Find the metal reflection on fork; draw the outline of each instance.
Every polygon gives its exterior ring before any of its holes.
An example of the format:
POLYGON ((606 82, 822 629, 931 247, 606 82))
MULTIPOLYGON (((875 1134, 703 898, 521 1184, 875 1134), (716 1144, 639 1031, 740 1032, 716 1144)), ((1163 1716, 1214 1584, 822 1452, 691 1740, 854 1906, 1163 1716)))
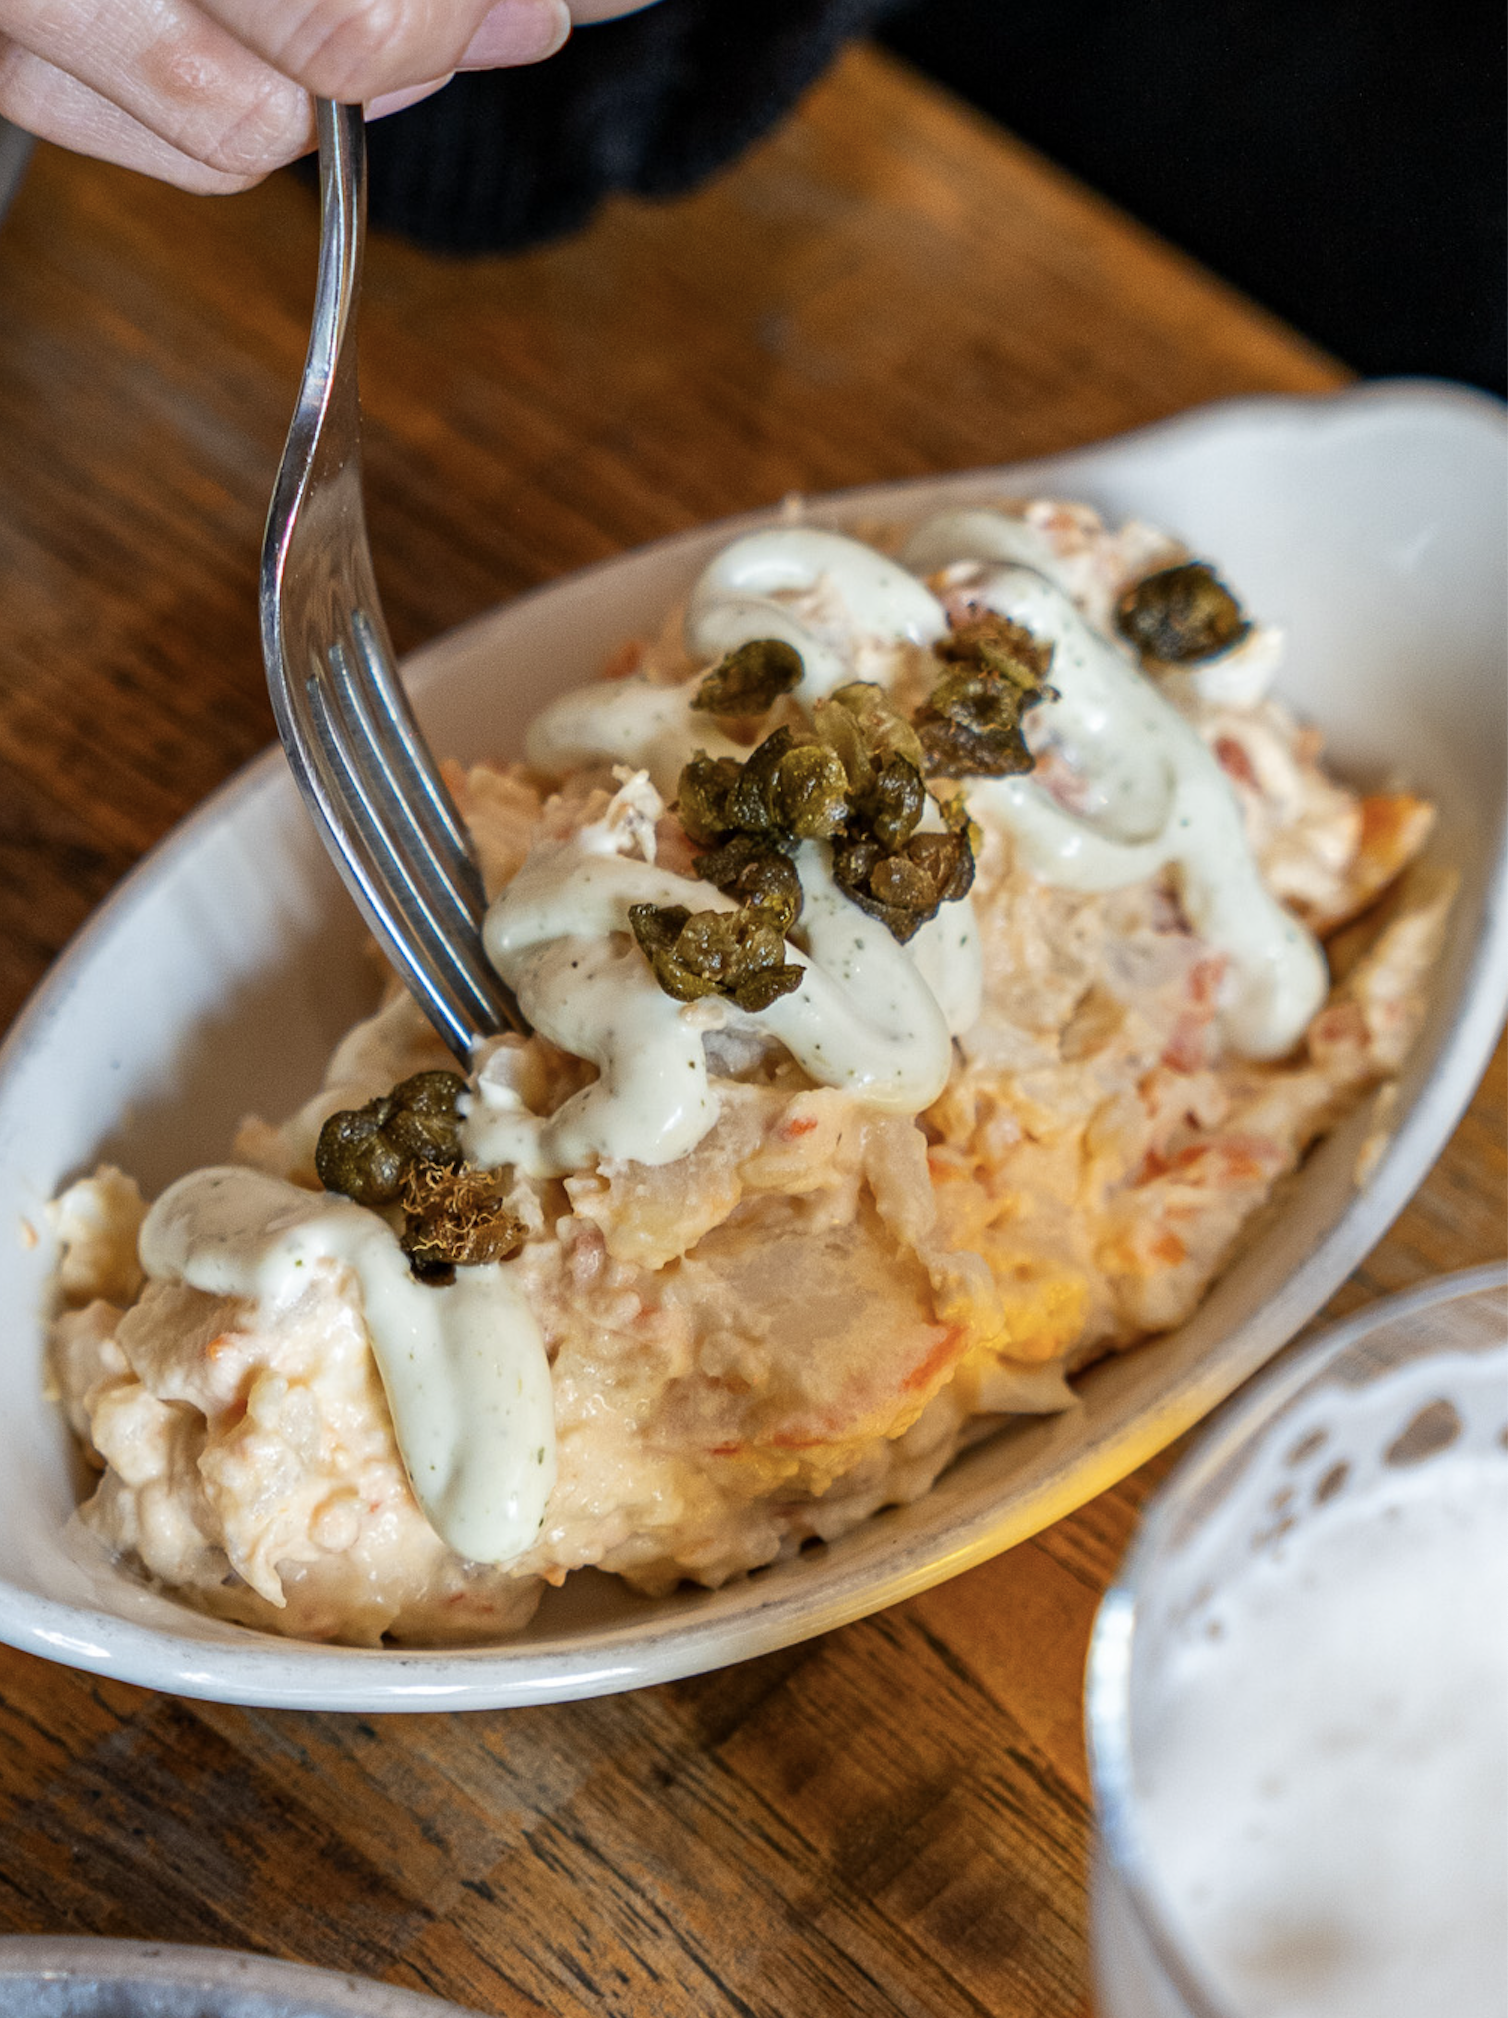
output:
POLYGON ((263 653, 278 729, 292 770, 334 862, 377 939, 449 1047, 465 1063, 483 1039, 503 1029, 527 1030, 518 1005, 482 950, 485 893, 469 838, 416 721, 395 666, 376 590, 362 500, 355 325, 365 219, 365 140, 361 109, 317 101, 321 180, 321 246, 311 337, 296 409, 272 496, 262 554, 260 604, 263 653))

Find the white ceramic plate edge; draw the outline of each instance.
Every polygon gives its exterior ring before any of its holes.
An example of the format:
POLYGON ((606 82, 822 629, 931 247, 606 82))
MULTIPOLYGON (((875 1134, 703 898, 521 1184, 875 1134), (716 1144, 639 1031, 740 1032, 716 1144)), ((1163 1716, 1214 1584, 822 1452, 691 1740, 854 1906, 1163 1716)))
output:
POLYGON ((119 2011, 117 1996, 129 1998, 137 2018, 300 2018, 469 2018, 458 2005, 371 1979, 244 1951, 170 1942, 144 1942, 81 1936, 12 1935, 0 1937, 0 2006, 8 2018, 27 2018, 31 2010, 58 2012, 60 1996, 70 1987, 79 1991, 78 2012, 119 2011), (107 2008, 91 1992, 111 1994, 107 2008), (35 2007, 28 1993, 39 1992, 35 2007))

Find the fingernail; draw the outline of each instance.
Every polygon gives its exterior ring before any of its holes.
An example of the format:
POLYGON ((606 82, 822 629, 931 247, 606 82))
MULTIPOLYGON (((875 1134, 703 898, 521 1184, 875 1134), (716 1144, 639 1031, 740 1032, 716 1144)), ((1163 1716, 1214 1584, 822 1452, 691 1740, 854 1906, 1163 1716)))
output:
POLYGON ((571 14, 564 0, 498 0, 482 20, 460 59, 459 68, 468 70, 520 65, 540 61, 554 54, 568 38, 571 31, 571 14))
POLYGON ((370 121, 398 112, 434 94, 450 81, 452 72, 441 77, 380 95, 365 104, 364 110, 366 119, 370 121))

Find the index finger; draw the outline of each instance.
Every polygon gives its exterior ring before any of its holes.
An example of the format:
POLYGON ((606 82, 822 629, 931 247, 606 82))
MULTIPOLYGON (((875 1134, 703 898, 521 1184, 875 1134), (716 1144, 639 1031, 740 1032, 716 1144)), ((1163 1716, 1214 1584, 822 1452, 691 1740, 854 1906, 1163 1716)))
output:
POLYGON ((484 21, 492 17, 520 48, 532 41, 540 53, 562 40, 562 0, 417 0, 200 0, 204 10, 274 68, 317 95, 355 104, 446 76, 460 66, 484 21))
POLYGON ((577 26, 620 17, 630 13, 643 11, 649 6, 655 4, 655 0, 566 0, 573 21, 577 26))

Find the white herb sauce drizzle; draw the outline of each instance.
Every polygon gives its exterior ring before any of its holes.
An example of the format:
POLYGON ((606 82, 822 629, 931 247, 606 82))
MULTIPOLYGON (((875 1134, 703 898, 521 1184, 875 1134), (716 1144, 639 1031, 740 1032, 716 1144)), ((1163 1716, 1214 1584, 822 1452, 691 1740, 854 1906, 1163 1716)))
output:
POLYGON ((506 1563, 534 1542, 556 1474, 553 1398, 544 1341, 528 1303, 503 1263, 460 1268, 452 1285, 432 1286, 416 1282, 394 1233, 379 1215, 344 1199, 309 1192, 265 1173, 229 1166, 196 1171, 173 1184, 151 1208, 140 1234, 140 1257, 149 1276, 252 1301, 269 1329, 302 1296, 316 1271, 348 1267, 359 1284, 362 1313, 389 1403, 400 1453, 419 1504, 441 1539, 475 1562, 506 1563))
MULTIPOLYGON (((1094 548, 1087 544, 1063 552, 1033 516, 1017 516, 985 507, 940 512, 917 528, 901 552, 905 565, 927 575, 968 562, 996 563, 1029 568, 1062 589, 1097 625, 1112 621, 1111 599, 1094 548)), ((1255 623, 1238 642, 1197 662, 1158 667, 1158 679, 1169 693, 1188 692, 1213 705, 1255 706, 1268 692, 1284 651, 1283 632, 1273 627, 1255 623)), ((1153 568, 1174 564, 1173 551, 1152 560, 1153 568)))
POLYGON ((920 574, 933 574, 960 562, 988 562, 1029 567, 1076 598, 1090 586, 1092 559, 1088 549, 1070 558, 1060 554, 1045 528, 1028 518, 985 508, 962 508, 936 514, 916 528, 901 551, 904 565, 920 574))
POLYGON ((948 630, 947 615, 937 598, 898 561, 844 535, 810 526, 760 532, 733 543, 709 564, 690 594, 684 625, 687 647, 694 657, 715 658, 753 639, 778 635, 801 651, 807 670, 797 694, 809 703, 862 674, 856 667, 855 648, 864 643, 930 645, 948 630), (829 590, 842 607, 840 628, 847 651, 826 640, 812 610, 801 606, 829 590), (781 599, 797 598, 796 610, 781 599))
MULTIPOLYGON (((754 640, 777 638, 801 655, 805 672, 796 695, 808 705, 849 681, 872 676, 865 657, 890 652, 898 641, 927 646, 947 630, 946 613, 931 592, 899 563, 846 536, 808 526, 760 532, 733 543, 702 572, 689 597, 684 623, 686 649, 703 667, 754 640), (818 613, 824 603, 836 604, 837 626, 818 613)), ((675 686, 654 685, 640 676, 567 694, 536 717, 526 735, 529 763, 555 776, 590 762, 612 762, 647 771, 663 798, 673 799, 681 770, 697 752, 743 760, 749 751, 721 733, 710 715, 691 706, 702 672, 675 686)))
POLYGON ((615 682, 601 682, 567 694, 534 719, 526 734, 526 756, 533 767, 555 776, 595 763, 612 763, 647 772, 662 800, 674 799, 680 772, 699 749, 711 756, 746 760, 749 751, 721 733, 708 713, 693 710, 691 704, 701 673, 693 681, 671 686, 655 685, 638 676, 615 682))
POLYGON ((970 807, 1009 828, 1024 866, 1045 881, 1090 892, 1118 888, 1175 868, 1183 907, 1195 932, 1229 959, 1220 1024, 1233 1049, 1250 1058, 1277 1058, 1290 1050, 1326 996, 1328 978, 1324 958, 1312 936, 1266 889, 1246 840, 1239 805, 1216 760, 1196 731, 1112 642, 1091 628, 1061 589, 1026 566, 1008 566, 982 572, 970 591, 981 603, 1055 645, 1050 678, 1058 697, 1032 714, 1033 738, 1050 737, 1077 774, 1091 783, 1102 810, 1093 821, 1064 808, 1031 776, 975 781, 970 784, 970 807))
POLYGON ((817 1083, 846 1088, 888 1111, 918 1113, 941 1094, 951 1065, 951 1035, 978 1018, 981 982, 977 934, 967 902, 951 905, 914 939, 921 961, 842 895, 832 878, 830 850, 825 843, 803 842, 795 858, 805 903, 786 957, 806 970, 800 987, 753 1016, 719 1000, 681 1005, 663 992, 630 934, 628 907, 637 903, 732 911, 735 902, 711 886, 627 855, 634 831, 616 810, 628 795, 643 796, 645 780, 631 777, 605 816, 564 840, 539 844, 488 913, 484 938, 489 957, 515 992, 530 1024, 562 1049, 598 1065, 600 1077, 546 1117, 528 1112, 505 1074, 483 1067, 464 1133, 469 1156, 486 1164, 512 1163, 536 1178, 563 1175, 599 1157, 662 1165, 687 1153, 714 1125, 719 1105, 707 1072, 702 1038, 708 1028, 735 1025, 780 1042, 817 1083))

